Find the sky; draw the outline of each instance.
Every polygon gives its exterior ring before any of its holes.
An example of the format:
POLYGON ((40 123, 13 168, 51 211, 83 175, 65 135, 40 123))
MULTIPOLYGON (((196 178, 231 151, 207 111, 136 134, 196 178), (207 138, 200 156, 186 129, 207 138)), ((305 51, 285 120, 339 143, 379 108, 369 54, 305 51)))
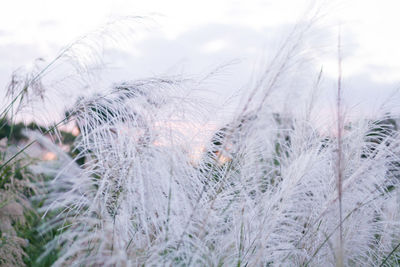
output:
MULTIPOLYGON (((97 62, 102 67, 101 77, 103 81, 98 87, 106 87, 111 83, 160 75, 193 75, 197 77, 207 76, 209 71, 222 65, 228 65, 210 85, 210 101, 225 99, 248 85, 250 80, 268 64, 268 60, 278 51, 281 44, 295 24, 308 18, 318 9, 318 17, 305 41, 307 49, 307 71, 312 76, 322 68, 327 87, 334 87, 337 77, 337 38, 340 30, 344 89, 351 105, 362 105, 366 111, 373 105, 377 105, 400 86, 400 38, 396 30, 400 24, 400 2, 396 0, 359 0, 337 1, 284 0, 278 1, 256 0, 205 0, 201 1, 157 0, 138 1, 130 0, 86 0, 46 0, 21 0, 3 1, 0 16, 0 91, 5 88, 13 71, 22 66, 31 66, 38 57, 50 62, 62 48, 84 35, 94 36, 92 45, 98 54, 95 60, 85 46, 76 52, 95 70, 97 62), (107 38, 102 37, 102 26, 115 21, 115 26, 107 28, 107 38)), ((53 79, 63 75, 63 68, 51 74, 53 79)), ((62 92, 70 90, 63 87, 62 92)))

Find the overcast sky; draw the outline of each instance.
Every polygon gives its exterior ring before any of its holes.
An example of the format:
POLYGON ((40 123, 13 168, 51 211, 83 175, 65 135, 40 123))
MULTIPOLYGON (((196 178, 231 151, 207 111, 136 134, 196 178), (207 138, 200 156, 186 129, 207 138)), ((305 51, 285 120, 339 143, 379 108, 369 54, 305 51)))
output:
POLYGON ((211 69, 225 63, 232 62, 213 85, 213 89, 224 96, 228 96, 247 84, 250 79, 277 50, 280 44, 295 23, 307 17, 310 7, 319 8, 321 17, 315 24, 306 42, 309 49, 308 55, 311 59, 309 69, 310 75, 323 67, 325 78, 334 82, 337 76, 337 37, 339 26, 342 34, 343 68, 344 84, 349 98, 356 98, 360 101, 373 102, 397 88, 400 81, 400 35, 398 34, 400 2, 396 0, 380 0, 319 1, 287 0, 274 1, 260 0, 204 0, 200 1, 154 0, 139 1, 133 0, 98 0, 94 1, 70 0, 66 1, 50 0, 17 0, 9 1, 3 0, 0 12, 0 87, 4 89, 13 70, 21 66, 29 65, 37 58, 51 59, 64 47, 83 35, 97 29, 109 21, 113 21, 125 16, 142 16, 146 18, 134 20, 129 31, 120 28, 124 41, 105 45, 102 53, 103 75, 108 82, 131 80, 156 75, 193 74, 201 76, 211 69))

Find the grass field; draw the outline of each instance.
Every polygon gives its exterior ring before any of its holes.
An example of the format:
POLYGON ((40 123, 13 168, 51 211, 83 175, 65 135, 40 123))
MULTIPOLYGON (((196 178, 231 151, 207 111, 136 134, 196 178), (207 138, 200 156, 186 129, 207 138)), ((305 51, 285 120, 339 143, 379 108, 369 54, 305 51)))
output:
POLYGON ((79 59, 72 56, 77 46, 94 46, 90 35, 67 47, 53 60, 26 73, 12 76, 9 88, 9 102, 0 112, 0 266, 398 266, 400 254, 400 208, 399 203, 400 161, 400 140, 397 115, 386 114, 373 119, 359 118, 350 120, 347 116, 343 95, 340 44, 338 40, 338 78, 334 111, 328 116, 321 113, 318 92, 324 73, 311 73, 307 78, 311 88, 300 88, 304 93, 302 99, 291 99, 283 109, 275 105, 285 92, 285 85, 301 56, 302 40, 310 25, 294 29, 263 73, 258 74, 255 82, 243 91, 242 101, 233 114, 216 128, 211 127, 216 110, 196 94, 204 81, 179 77, 158 77, 118 83, 104 93, 81 98, 67 109, 63 118, 46 126, 20 123, 17 118, 33 99, 45 99, 46 92, 51 91, 42 81, 53 67, 68 64, 84 68, 79 59), (62 127, 74 125, 74 134, 62 127), (33 156, 34 148, 41 152, 33 156))

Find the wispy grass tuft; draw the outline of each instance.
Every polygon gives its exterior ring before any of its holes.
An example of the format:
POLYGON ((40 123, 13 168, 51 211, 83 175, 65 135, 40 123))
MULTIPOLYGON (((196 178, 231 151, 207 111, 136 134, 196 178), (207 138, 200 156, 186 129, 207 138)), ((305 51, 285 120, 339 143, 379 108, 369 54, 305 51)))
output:
POLYGON ((313 92, 305 104, 306 112, 299 112, 296 105, 293 109, 277 107, 276 96, 285 92, 288 78, 301 62, 302 43, 311 25, 306 23, 298 26, 283 43, 280 51, 250 89, 234 115, 220 127, 204 145, 201 157, 194 158, 197 147, 195 137, 210 135, 210 129, 201 127, 212 121, 214 110, 199 99, 197 93, 203 81, 178 77, 158 77, 116 84, 105 93, 81 98, 69 112, 79 128, 80 134, 75 144, 76 157, 72 158, 43 136, 33 134, 34 139, 58 155, 56 163, 37 165, 35 171, 56 176, 45 184, 46 191, 41 212, 53 214, 52 218, 40 227, 39 232, 54 231, 58 234, 47 245, 45 253, 58 252, 54 266, 266 266, 377 266, 392 263, 398 265, 400 232, 399 203, 400 138, 396 121, 389 117, 371 121, 359 119, 348 124, 343 112, 341 73, 338 78, 336 113, 331 114, 336 119, 336 125, 317 125, 311 121, 321 111, 314 107, 323 71, 310 78, 313 92))

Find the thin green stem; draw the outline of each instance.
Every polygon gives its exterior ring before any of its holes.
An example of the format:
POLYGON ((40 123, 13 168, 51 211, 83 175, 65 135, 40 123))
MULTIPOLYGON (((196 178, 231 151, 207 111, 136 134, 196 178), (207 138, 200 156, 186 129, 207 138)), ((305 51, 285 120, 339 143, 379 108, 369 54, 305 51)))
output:
MULTIPOLYGON (((13 160, 19 155, 21 154, 28 148, 32 145, 37 142, 37 140, 33 140, 30 142, 22 148, 15 154, 11 157, 4 163, 1 165, 0 166, 0 170, 1 170, 9 163, 13 160)), ((54 130, 60 125, 69 119, 70 116, 68 116, 62 120, 58 123, 54 125, 54 126, 47 130, 43 133, 44 135, 54 130)))
POLYGON ((391 256, 400 246, 400 241, 394 248, 386 257, 379 266, 381 267, 384 266, 384 265, 391 256))

